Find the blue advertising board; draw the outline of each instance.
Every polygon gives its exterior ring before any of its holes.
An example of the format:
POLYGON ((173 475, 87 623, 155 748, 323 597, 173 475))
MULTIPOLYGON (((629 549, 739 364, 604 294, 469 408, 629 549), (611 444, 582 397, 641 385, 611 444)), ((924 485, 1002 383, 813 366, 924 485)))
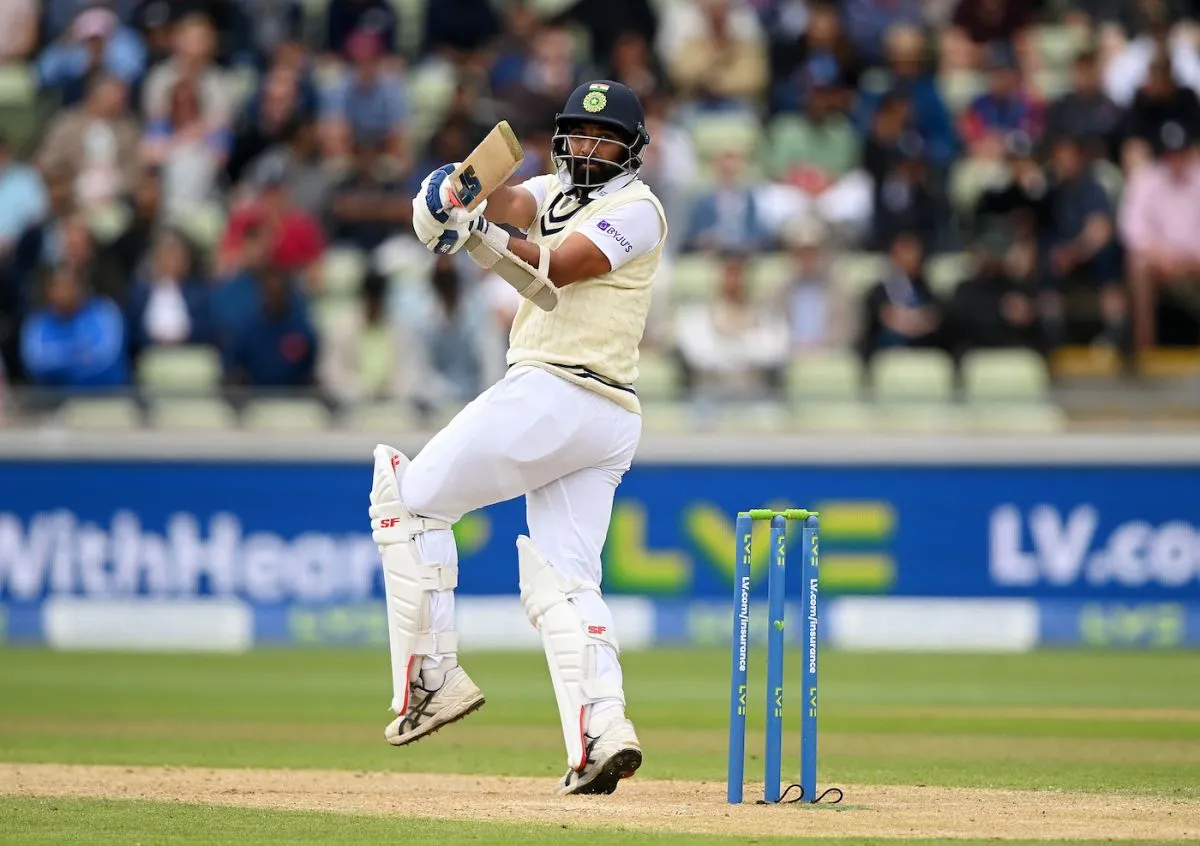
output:
MULTIPOLYGON (((644 464, 631 471, 619 489, 604 560, 607 592, 667 599, 726 599, 731 582, 734 515, 738 509, 761 505, 814 507, 822 511, 822 590, 825 595, 883 595, 913 597, 1019 597, 1064 600, 1200 603, 1200 474, 1195 467, 853 466, 644 464)), ((379 598, 379 573, 366 512, 370 467, 346 463, 68 461, 7 461, 0 465, 0 602, 16 607, 51 596, 152 597, 231 596, 262 605, 345 603, 379 598)), ((495 595, 516 593, 515 537, 525 530, 523 502, 517 499, 468 516, 455 528, 460 542, 460 595, 495 595)), ((765 574, 765 533, 755 549, 755 584, 765 574)))

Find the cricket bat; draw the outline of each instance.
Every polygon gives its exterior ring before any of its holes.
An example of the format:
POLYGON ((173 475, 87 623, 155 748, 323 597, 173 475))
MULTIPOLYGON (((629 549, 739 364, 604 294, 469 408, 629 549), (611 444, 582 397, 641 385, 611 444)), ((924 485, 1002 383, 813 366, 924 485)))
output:
MULTIPOLYGON (((498 187, 506 183, 523 161, 524 153, 519 141, 507 121, 500 121, 449 177, 451 203, 470 212, 477 208, 498 187)), ((537 292, 529 298, 534 304, 546 311, 552 311, 558 302, 558 290, 549 279, 506 249, 492 267, 494 272, 519 291, 524 292, 532 287, 537 292)), ((469 253, 481 245, 482 240, 477 234, 471 233, 465 246, 469 253)))

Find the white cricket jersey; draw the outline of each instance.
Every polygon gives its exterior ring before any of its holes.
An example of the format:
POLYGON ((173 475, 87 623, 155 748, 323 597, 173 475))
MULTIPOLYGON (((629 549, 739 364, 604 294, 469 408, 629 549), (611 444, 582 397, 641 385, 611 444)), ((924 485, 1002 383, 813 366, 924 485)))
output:
POLYGON ((631 411, 640 412, 640 405, 632 387, 638 375, 639 348, 651 305, 651 286, 659 268, 667 227, 662 206, 649 187, 636 178, 609 187, 584 205, 564 194, 557 175, 543 175, 521 184, 538 202, 538 215, 526 234, 529 240, 552 250, 577 231, 597 245, 609 259, 613 269, 601 276, 575 282, 559 289, 559 305, 549 313, 522 299, 510 331, 508 364, 531 364, 608 397, 631 411))

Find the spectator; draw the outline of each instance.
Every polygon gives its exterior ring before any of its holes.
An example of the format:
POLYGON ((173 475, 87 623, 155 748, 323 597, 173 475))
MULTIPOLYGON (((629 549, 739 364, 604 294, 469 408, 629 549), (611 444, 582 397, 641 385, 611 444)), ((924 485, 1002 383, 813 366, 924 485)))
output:
POLYGON ((407 161, 405 125, 409 115, 407 87, 403 78, 386 70, 383 64, 384 46, 378 34, 369 30, 360 30, 346 41, 346 50, 352 62, 347 78, 332 86, 326 93, 322 108, 323 132, 327 157, 349 157, 357 143, 385 140, 391 155, 402 161, 407 161))
POLYGON ((28 289, 27 280, 36 264, 42 226, 49 210, 49 195, 37 171, 14 160, 13 151, 4 137, 0 134, 0 365, 8 373, 10 381, 18 382, 22 379, 18 340, 20 323, 28 305, 28 289))
POLYGON ((839 350, 849 348, 854 338, 853 316, 843 289, 835 284, 826 247, 828 229, 819 217, 796 218, 784 231, 783 239, 791 261, 790 279, 784 293, 784 303, 790 329, 791 349, 802 352, 839 350))
POLYGON ((478 61, 480 52, 500 33, 500 20, 489 0, 442 0, 427 5, 425 16, 425 28, 422 51, 425 56, 435 55, 447 59, 456 65, 469 65, 478 61))
POLYGON ((354 60, 351 42, 354 37, 364 32, 373 33, 377 39, 380 52, 391 53, 396 49, 398 24, 395 11, 389 0, 330 0, 326 11, 325 44, 327 50, 345 59, 354 60))
POLYGON ((82 11, 92 7, 101 6, 115 11, 119 20, 128 21, 132 19, 131 11, 137 0, 83 0, 40 0, 42 32, 42 43, 47 44, 59 41, 67 33, 78 14, 82 11))
POLYGON ((125 303, 131 281, 129 277, 121 275, 121 267, 114 263, 102 260, 97 248, 95 239, 84 215, 73 211, 57 222, 49 232, 53 239, 45 243, 42 272, 43 276, 59 266, 64 266, 76 273, 82 284, 95 295, 107 298, 117 303, 125 303))
POLYGON ((767 88, 768 78, 765 38, 756 16, 743 0, 698 0, 694 3, 668 5, 660 34, 659 50, 678 93, 693 100, 699 109, 752 111, 767 88))
POLYGON ((684 241, 686 250, 726 251, 740 248, 753 253, 766 247, 769 235, 755 196, 756 187, 747 180, 745 155, 739 150, 731 149, 717 154, 714 163, 715 179, 711 189, 693 200, 689 224, 684 241))
POLYGON ((1051 139, 1065 135, 1084 139, 1090 158, 1116 158, 1117 133, 1122 117, 1122 110, 1102 91, 1097 54, 1093 51, 1084 51, 1074 58, 1072 73, 1072 90, 1062 96, 1050 106, 1047 117, 1046 134, 1051 139))
POLYGON ((48 277, 45 288, 45 307, 30 314, 22 328, 21 349, 24 369, 33 384, 41 387, 63 389, 111 388, 129 385, 129 371, 125 353, 125 336, 122 315, 113 300, 90 292, 77 269, 58 265, 48 277))
POLYGON ((314 120, 301 118, 292 121, 284 130, 280 145, 268 151, 250 167, 250 180, 256 183, 263 182, 263 175, 269 172, 281 172, 291 192, 296 208, 317 219, 326 214, 337 176, 335 169, 321 157, 317 125, 314 120))
POLYGON ((192 78, 182 77, 170 91, 168 112, 163 116, 148 122, 142 146, 143 161, 161 171, 163 210, 170 217, 175 217, 214 197, 228 152, 229 137, 224 128, 211 126, 204 118, 198 84, 192 78))
POLYGON ((1165 290, 1188 301, 1199 320, 1200 288, 1200 166, 1197 162, 1192 136, 1180 124, 1168 123, 1164 128, 1159 142, 1160 160, 1135 172, 1127 184, 1120 212, 1120 231, 1128 252, 1129 281, 1133 310, 1135 348, 1141 350, 1157 343, 1156 316, 1159 293, 1165 290))
POLYGON ((1167 8, 1146 4, 1151 8, 1142 14, 1144 31, 1128 42, 1121 51, 1109 61, 1104 73, 1104 91, 1119 106, 1126 108, 1132 104, 1139 91, 1155 72, 1161 72, 1161 63, 1165 62, 1170 70, 1169 75, 1176 85, 1188 89, 1194 94, 1200 94, 1200 59, 1190 33, 1183 27, 1175 27, 1174 22, 1179 19, 1169 17, 1167 8))
POLYGON ((48 212, 48 197, 45 185, 37 170, 15 160, 12 147, 4 136, 0 134, 0 264, 10 259, 16 250, 21 239, 30 230, 40 225, 48 212))
POLYGON ((439 258, 434 265, 427 292, 415 302, 407 303, 403 311, 407 332, 413 345, 405 357, 405 379, 419 407, 427 413, 465 404, 483 389, 483 358, 490 332, 489 317, 483 300, 467 289, 457 263, 451 259, 439 258))
POLYGON ((782 114, 774 119, 769 136, 768 169, 772 179, 791 188, 791 201, 774 203, 788 210, 784 216, 818 214, 852 240, 860 238, 869 227, 872 210, 872 188, 869 177, 860 167, 862 160, 861 143, 849 118, 840 111, 841 91, 831 84, 816 83, 811 89, 803 115, 782 114))
POLYGON ((491 49, 492 59, 488 67, 488 84, 498 98, 516 89, 524 75, 531 53, 531 46, 541 28, 541 21, 530 0, 517 0, 508 6, 502 32, 491 49))
POLYGON ((22 62, 31 57, 37 47, 39 28, 39 5, 37 0, 9 0, 0 6, 0 64, 12 62, 22 62))
POLYGON ((653 45, 661 30, 654 0, 575 0, 566 11, 555 18, 555 23, 559 25, 573 23, 582 26, 587 33, 594 61, 601 65, 612 64, 617 43, 626 32, 637 32, 653 45))
POLYGON ((291 67, 277 64, 265 74, 258 90, 248 103, 242 118, 237 127, 226 169, 227 181, 235 184, 241 181, 245 167, 275 145, 284 142, 286 134, 295 123, 311 119, 315 113, 315 90, 313 103, 306 103, 301 74, 291 67))
POLYGON ((870 134, 874 114, 883 101, 896 97, 902 98, 909 104, 905 127, 918 133, 929 163, 938 170, 947 168, 958 152, 958 140, 952 118, 933 76, 925 65, 925 37, 919 27, 900 25, 888 30, 886 42, 888 65, 892 78, 891 87, 881 94, 874 94, 868 91, 860 93, 857 120, 863 135, 870 134))
POLYGON ((821 0, 809 8, 807 24, 800 35, 783 43, 773 43, 771 53, 771 77, 774 82, 771 92, 771 113, 800 110, 806 106, 809 93, 815 87, 833 87, 844 96, 838 107, 848 111, 852 105, 850 93, 858 87, 860 69, 858 56, 843 27, 837 6, 821 0))
POLYGON ((148 74, 143 91, 142 109, 146 119, 152 127, 163 121, 170 121, 174 93, 181 82, 194 88, 199 107, 200 119, 206 133, 218 139, 229 130, 233 102, 222 71, 215 63, 216 33, 209 19, 201 15, 193 14, 185 17, 175 26, 172 39, 173 55, 148 74))
POLYGON ((122 200, 129 222, 122 233, 112 242, 101 249, 102 261, 117 268, 122 278, 131 279, 140 272, 142 264, 149 253, 163 216, 162 187, 159 172, 153 168, 144 168, 140 176, 138 183, 128 198, 122 200))
POLYGON ((968 147, 969 155, 976 158, 995 159, 1003 155, 1005 136, 1018 131, 1036 141, 1041 136, 1043 120, 1041 105, 1024 88, 1021 71, 1008 55, 998 50, 988 61, 988 90, 973 101, 963 115, 961 135, 968 147))
POLYGON ((1065 298, 1068 283, 1083 283, 1090 295, 1097 294, 1108 341, 1123 349, 1126 342, 1126 306, 1121 284, 1121 265, 1116 243, 1113 211, 1106 191, 1090 173, 1079 140, 1064 136, 1052 143, 1052 163, 1054 178, 1047 200, 1047 223, 1039 256, 1043 285, 1053 306, 1050 311, 1051 333, 1047 340, 1053 347, 1065 339, 1066 327, 1065 298))
POLYGON ((170 58, 172 51, 173 28, 177 6, 173 6, 170 0, 141 0, 134 9, 131 23, 142 39, 147 52, 146 69, 151 70, 170 58))
POLYGON ((645 35, 635 31, 628 31, 621 34, 613 45, 610 63, 595 76, 621 82, 635 91, 643 102, 657 93, 663 91, 665 84, 665 73, 653 52, 645 35))
POLYGON ((152 346, 187 344, 211 344, 215 339, 211 319, 210 290, 208 283, 197 275, 191 246, 181 233, 168 230, 158 236, 147 268, 133 285, 128 305, 128 326, 130 357, 135 360, 145 348, 152 346))
POLYGON ((325 240, 319 223, 311 216, 296 208, 283 170, 277 167, 263 169, 259 176, 256 196, 235 210, 230 218, 228 228, 219 246, 218 273, 223 276, 233 275, 245 267, 244 241, 248 230, 253 226, 261 228, 270 240, 269 261, 282 272, 301 275, 309 285, 315 287, 318 281, 313 274, 325 249, 325 240))
POLYGON ((85 104, 58 114, 47 129, 38 158, 39 167, 45 172, 63 168, 73 175, 77 202, 85 209, 107 204, 121 196, 137 182, 139 170, 139 127, 128 111, 126 86, 115 76, 100 76, 93 82, 85 104))
POLYGON ((977 242, 974 275, 956 286, 949 308, 958 336, 957 354, 976 348, 1017 347, 1039 348, 1040 344, 1038 297, 1032 274, 1020 274, 1014 264, 1013 246, 1006 235, 993 230, 977 242))
POLYGON ((269 266, 258 274, 258 300, 255 309, 232 331, 231 344, 226 353, 226 384, 232 388, 254 388, 304 390, 316 386, 315 365, 319 351, 318 338, 310 319, 306 299, 290 282, 285 270, 277 266, 269 266))
POLYGON ((573 35, 564 27, 544 26, 534 31, 528 54, 522 63, 521 74, 505 87, 496 91, 497 96, 504 102, 507 112, 522 115, 519 132, 523 135, 531 128, 553 126, 555 116, 569 94, 583 78, 583 68, 576 58, 573 35))
POLYGON ((373 251, 410 223, 412 212, 409 193, 402 190, 399 178, 384 156, 382 146, 378 144, 362 143, 356 153, 354 170, 343 178, 333 192, 330 210, 332 239, 336 242, 351 245, 365 252, 373 251))
POLYGON ((37 66, 40 86, 45 89, 59 89, 61 107, 70 107, 81 101, 97 79, 113 76, 130 86, 138 82, 145 66, 145 49, 137 35, 121 24, 113 10, 100 5, 91 5, 83 8, 72 22, 69 32, 46 48, 38 59, 37 66))
POLYGON ((321 383, 335 399, 343 403, 373 402, 401 397, 405 392, 401 377, 407 353, 387 312, 387 279, 373 269, 365 277, 360 290, 361 310, 356 312, 344 323, 330 327, 323 333, 318 371, 321 383))
POLYGON ((899 27, 920 33, 924 22, 924 0, 844 0, 841 4, 848 34, 864 66, 878 64, 885 58, 885 41, 890 40, 892 29, 899 27))
MULTIPOLYGON (((647 129, 653 141, 645 149, 640 178, 654 190, 663 205, 669 231, 685 231, 690 206, 688 192, 695 181, 698 167, 694 147, 690 136, 671 111, 671 101, 662 93, 651 96, 643 101, 647 129)), ((665 249, 672 255, 679 250, 681 238, 668 238, 665 249)))
POLYGON ((1200 131, 1200 101, 1195 92, 1176 83, 1172 73, 1172 63, 1164 56, 1160 56, 1151 66, 1146 82, 1137 94, 1124 120, 1122 159, 1125 168, 1129 173, 1153 158, 1153 146, 1168 123, 1178 123, 1194 138, 1200 131))
POLYGON ((1049 228, 1048 213, 1046 203, 1049 185, 1045 172, 1035 156, 1034 147, 1030 139, 1022 133, 1012 133, 1006 138, 1005 147, 1008 178, 1003 183, 986 188, 977 201, 974 213, 974 235, 978 238, 997 233, 1002 237, 1034 250, 1040 233, 1049 228))
POLYGON ((938 242, 942 224, 933 195, 928 187, 924 145, 916 133, 907 128, 911 113, 911 104, 903 96, 891 96, 884 100, 876 113, 871 135, 864 148, 864 166, 872 178, 874 185, 872 229, 870 243, 872 249, 887 250, 899 233, 911 231, 920 233, 927 251, 938 242))
POLYGON ((929 286, 924 274, 924 249, 920 234, 913 232, 900 232, 894 236, 889 248, 890 266, 884 277, 869 290, 863 302, 863 318, 859 346, 860 352, 867 364, 882 349, 896 347, 949 349, 950 334, 943 307, 929 286))
POLYGON ((1023 57, 1030 52, 1029 34, 1035 21, 1033 0, 959 0, 949 27, 943 31, 942 40, 943 67, 949 70, 958 70, 980 66, 987 61, 987 52, 998 44, 1011 45, 1017 55, 1023 57))
POLYGON ((305 11, 302 0, 239 0, 249 26, 249 45, 254 66, 263 72, 268 68, 280 50, 290 45, 299 45, 305 37, 305 11))
POLYGON ((750 300, 746 281, 747 261, 743 253, 729 253, 721 259, 720 287, 713 301, 680 307, 676 313, 675 340, 684 371, 684 382, 689 392, 711 399, 760 397, 778 393, 789 354, 789 330, 787 318, 779 310, 750 300))

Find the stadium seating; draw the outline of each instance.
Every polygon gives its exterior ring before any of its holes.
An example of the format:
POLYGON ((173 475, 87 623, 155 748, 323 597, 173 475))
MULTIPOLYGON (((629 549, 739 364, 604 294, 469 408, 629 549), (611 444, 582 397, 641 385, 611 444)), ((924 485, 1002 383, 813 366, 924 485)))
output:
POLYGON ((877 400, 883 402, 948 402, 953 398, 955 377, 953 363, 948 355, 940 350, 926 349, 886 349, 875 355, 872 365, 872 393, 877 400))
POLYGON ((230 405, 221 399, 211 398, 184 398, 160 398, 155 401, 151 413, 151 420, 156 427, 167 429, 213 431, 236 429, 237 423, 236 414, 230 405))
POLYGON ((148 393, 203 394, 212 392, 220 384, 222 369, 219 353, 213 348, 198 346, 151 347, 142 353, 138 365, 138 384, 148 393))
POLYGON ((242 426, 248 430, 285 431, 316 431, 329 428, 331 421, 329 411, 326 406, 314 399, 298 398, 256 398, 248 404, 242 416, 242 426))

